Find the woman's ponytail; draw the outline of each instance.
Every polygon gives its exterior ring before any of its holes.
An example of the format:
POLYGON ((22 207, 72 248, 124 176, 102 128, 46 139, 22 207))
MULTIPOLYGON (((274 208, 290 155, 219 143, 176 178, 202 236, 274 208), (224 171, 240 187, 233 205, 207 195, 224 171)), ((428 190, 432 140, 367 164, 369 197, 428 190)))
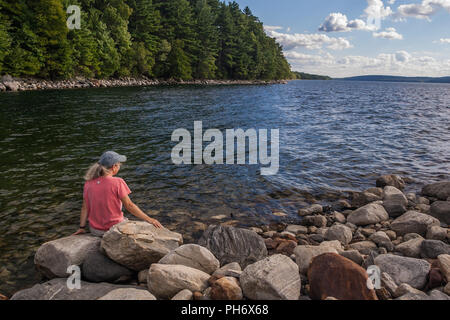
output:
POLYGON ((110 170, 103 166, 98 163, 95 163, 88 169, 84 177, 85 180, 88 181, 110 174, 110 170))

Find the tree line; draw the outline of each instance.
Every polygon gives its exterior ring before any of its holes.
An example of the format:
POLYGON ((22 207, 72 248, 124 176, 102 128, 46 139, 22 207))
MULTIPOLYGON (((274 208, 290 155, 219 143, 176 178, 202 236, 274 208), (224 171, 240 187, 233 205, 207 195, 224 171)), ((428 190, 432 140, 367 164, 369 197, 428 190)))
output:
POLYGON ((262 22, 247 7, 242 11, 236 2, 225 3, 218 0, 8 0, 0 0, 0 74, 10 74, 14 76, 57 79, 81 76, 92 78, 102 78, 136 76, 182 80, 201 79, 287 79, 292 77, 290 66, 283 54, 282 47, 265 33, 262 22), (81 28, 70 30, 65 23, 69 16, 65 9, 70 5, 78 5, 81 10, 81 28))

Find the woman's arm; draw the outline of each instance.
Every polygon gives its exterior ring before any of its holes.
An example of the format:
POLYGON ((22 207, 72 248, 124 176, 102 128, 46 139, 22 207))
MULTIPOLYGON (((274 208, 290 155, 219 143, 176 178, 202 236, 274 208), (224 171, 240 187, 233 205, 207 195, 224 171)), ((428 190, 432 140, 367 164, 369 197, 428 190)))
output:
POLYGON ((159 222, 158 220, 151 218, 147 215, 136 205, 132 202, 128 195, 124 197, 121 200, 125 208, 132 214, 138 218, 143 220, 153 225, 158 228, 163 228, 163 227, 159 222))
POLYGON ((76 235, 86 233, 86 229, 88 214, 87 209, 86 202, 84 199, 83 201, 80 218, 80 224, 80 229, 75 233, 72 235, 76 235), (85 227, 83 228, 81 228, 81 227, 85 227))

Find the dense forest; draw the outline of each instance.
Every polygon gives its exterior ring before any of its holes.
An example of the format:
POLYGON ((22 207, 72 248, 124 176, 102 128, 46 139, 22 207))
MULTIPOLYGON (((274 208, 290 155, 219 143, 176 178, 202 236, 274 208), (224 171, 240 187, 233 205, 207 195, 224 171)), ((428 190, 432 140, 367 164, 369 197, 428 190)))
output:
POLYGON ((328 76, 326 76, 311 74, 301 72, 293 71, 293 75, 294 79, 303 80, 330 80, 332 79, 328 76))
POLYGON ((145 76, 154 78, 177 79, 287 79, 292 77, 289 65, 283 54, 281 46, 265 34, 262 23, 252 13, 248 7, 242 10, 236 2, 227 3, 216 0, 6 0, 0 0, 0 74, 8 74, 21 77, 36 77, 48 79, 60 79, 80 76, 94 78, 145 76), (69 4, 81 7, 81 28, 69 30, 66 23, 70 15, 66 11, 69 4))

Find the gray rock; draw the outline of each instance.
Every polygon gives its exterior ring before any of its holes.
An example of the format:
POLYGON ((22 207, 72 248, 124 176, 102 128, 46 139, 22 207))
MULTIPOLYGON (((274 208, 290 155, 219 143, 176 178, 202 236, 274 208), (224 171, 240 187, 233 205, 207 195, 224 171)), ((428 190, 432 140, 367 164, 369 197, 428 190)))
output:
POLYGON ((328 229, 325 234, 325 239, 330 241, 337 240, 341 242, 342 244, 346 245, 351 242, 353 235, 351 229, 346 226, 337 224, 335 224, 328 229))
POLYGON ((394 300, 410 301, 417 300, 431 300, 431 298, 426 294, 422 292, 418 293, 408 293, 394 300))
POLYGON ((98 250, 93 250, 88 252, 81 267, 82 273, 83 278, 88 281, 97 283, 100 282, 122 282, 127 279, 131 279, 134 273, 130 270, 122 265, 118 264, 107 257, 100 249, 100 242, 98 242, 98 250))
POLYGON ((390 239, 386 233, 382 231, 378 231, 369 237, 369 240, 373 241, 375 243, 380 247, 384 247, 385 248, 389 251, 393 251, 394 247, 390 239))
POLYGON ((138 274, 138 282, 141 284, 146 284, 147 282, 148 269, 143 269, 145 270, 141 270, 138 274))
POLYGON ((431 209, 430 205, 422 204, 417 204, 414 208, 415 210, 420 212, 423 213, 428 214, 430 213, 430 209, 431 209))
POLYGON ((449 196, 450 198, 450 181, 445 181, 447 182, 432 183, 434 184, 426 185, 422 190, 422 195, 430 197, 437 198, 445 201, 449 196))
POLYGON ((446 239, 447 237, 447 230, 448 229, 437 226, 430 226, 427 231, 426 238, 430 240, 438 240, 442 241, 446 239))
POLYGON ((114 226, 104 235, 101 244, 109 258, 122 265, 128 268, 136 271, 140 271, 149 267, 152 263, 156 263, 167 254, 183 243, 181 234, 170 231, 164 228, 158 228, 144 221, 125 221, 114 226))
POLYGON ((193 298, 193 294, 190 290, 186 289, 182 290, 174 296, 171 300, 183 300, 187 301, 188 300, 192 300, 193 298))
POLYGON ((104 283, 95 284, 87 282, 81 281, 80 285, 82 289, 69 289, 67 285, 67 278, 56 278, 44 283, 35 285, 31 288, 20 291, 13 295, 12 300, 95 300, 114 290, 121 288, 138 288, 131 286, 123 286, 104 283))
POLYGON ((386 186, 384 189, 383 198, 383 205, 390 217, 397 217, 401 215, 407 211, 408 201, 404 194, 398 189, 394 187, 390 186, 386 186))
POLYGON ((342 213, 335 211, 334 211, 331 216, 331 219, 336 222, 343 224, 347 223, 346 222, 346 218, 342 213))
POLYGON ((391 229, 396 232, 397 235, 404 235, 410 233, 416 233, 422 236, 426 234, 428 227, 435 225, 440 226, 439 220, 428 215, 414 211, 409 211, 404 214, 398 218, 394 220, 391 224, 391 229))
POLYGON ((435 201, 431 206, 430 211, 430 215, 436 218, 440 221, 448 225, 450 225, 450 201, 435 201))
POLYGON ((382 195, 378 195, 367 191, 363 192, 357 192, 353 193, 352 199, 352 203, 353 207, 362 207, 368 204, 373 202, 382 200, 382 195))
POLYGON ((437 257, 440 269, 445 279, 450 283, 450 255, 446 254, 442 254, 437 257))
POLYGON ((363 256, 356 250, 347 250, 349 251, 344 251, 340 252, 340 255, 350 260, 351 260, 361 266, 364 260, 363 256))
POLYGON ((398 287, 398 286, 389 274, 385 272, 382 272, 381 275, 381 281, 382 287, 386 288, 391 295, 392 296, 394 296, 394 294, 396 291, 398 287))
POLYGON ((395 232, 391 230, 385 231, 386 235, 387 234, 391 241, 392 241, 398 238, 397 237, 397 236, 395 232))
POLYGON ((314 226, 318 228, 321 228, 326 226, 327 224, 327 220, 324 216, 318 215, 314 216, 306 216, 302 219, 301 224, 305 226, 314 226))
POLYGON ((395 251, 402 253, 403 255, 407 257, 420 258, 421 248, 422 242, 425 240, 421 237, 417 238, 415 238, 408 241, 400 244, 395 247, 395 251))
POLYGON ((404 242, 409 241, 413 239, 417 239, 418 238, 422 239, 424 238, 420 235, 416 233, 408 233, 403 236, 403 240, 404 242))
POLYGON ((179 247, 169 253, 161 259, 158 263, 162 264, 183 265, 197 269, 205 272, 211 274, 215 271, 220 267, 220 263, 212 253, 207 249, 203 247, 196 244, 187 244, 179 247))
POLYGON ((156 300, 155 296, 154 296, 148 291, 144 289, 126 288, 119 288, 121 289, 116 289, 112 291, 111 291, 102 297, 97 300, 116 300, 120 301, 127 300, 156 300))
POLYGON ((353 243, 349 245, 349 248, 356 250, 363 254, 367 254, 372 250, 377 248, 377 246, 374 242, 370 241, 362 241, 354 243, 353 243))
POLYGON ((410 285, 406 283, 402 283, 404 284, 399 285, 393 295, 393 297, 397 298, 407 294, 409 293, 421 295, 423 292, 410 286, 410 285))
POLYGON ((210 275, 200 270, 181 265, 171 265, 154 263, 151 266, 148 273, 147 282, 148 289, 159 299, 170 299, 182 290, 184 289, 188 289, 193 292, 197 291, 202 292, 208 287, 208 281, 210 275))
POLYGON ((307 227, 299 225, 288 225, 285 231, 290 232, 296 235, 299 234, 307 234, 308 232, 308 231, 307 227))
POLYGON ((358 209, 353 212, 347 217, 347 221, 356 225, 360 226, 364 226, 381 222, 381 221, 385 221, 389 219, 389 215, 388 214, 380 202, 373 202, 358 209))
POLYGON ((301 282, 298 266, 289 258, 283 255, 276 254, 246 267, 241 275, 240 280, 244 296, 252 300, 298 300, 300 296, 301 282))
POLYGON ((315 214, 319 214, 323 212, 323 208, 322 206, 318 204, 314 204, 307 208, 300 209, 298 210, 298 214, 301 216, 306 216, 315 214))
POLYGON ((233 262, 237 262, 240 266, 244 268, 248 265, 263 259, 267 256, 267 249, 263 238, 254 232, 244 229, 225 226, 220 226, 210 225, 198 242, 198 244, 205 247, 210 250, 219 261, 221 265, 227 264, 233 262))
POLYGON ((403 190, 405 186, 405 184, 404 180, 400 177, 396 175, 390 174, 392 175, 386 175, 379 177, 376 181, 376 186, 380 188, 383 188, 387 186, 392 186, 398 189, 403 190))
POLYGON ((405 283, 417 289, 422 289, 425 285, 427 281, 427 277, 431 267, 430 263, 424 260, 406 257, 402 257, 390 254, 378 255, 374 260, 376 265, 380 268, 381 272, 385 272, 389 274, 396 283, 398 285, 405 283))
POLYGON ((450 300, 450 296, 436 289, 434 290, 432 290, 429 294, 430 299, 433 300, 443 300, 445 301, 450 300))
POLYGON ((20 87, 20 83, 16 81, 11 81, 9 82, 3 82, 3 85, 6 87, 7 91, 18 91, 20 87))
POLYGON ((334 253, 339 254, 338 250, 343 251, 337 247, 333 241, 331 242, 323 242, 318 246, 307 245, 297 246, 294 250, 295 259, 301 274, 306 274, 308 270, 310 264, 313 258, 324 253, 334 253))
POLYGON ((437 259, 438 256, 444 254, 450 254, 450 245, 438 240, 425 240, 422 242, 421 249, 421 257, 425 259, 437 259))
POLYGON ((242 270, 239 264, 235 262, 233 262, 225 265, 219 269, 216 270, 211 276, 224 277, 230 276, 234 277, 239 278, 242 272, 242 270))
POLYGON ((44 243, 37 251, 34 258, 34 262, 38 270, 45 276, 50 279, 55 278, 63 278, 68 276, 67 269, 68 267, 73 265, 80 266, 84 261, 87 255, 91 251, 98 251, 100 240, 100 238, 89 235, 78 235, 62 238, 44 243))

